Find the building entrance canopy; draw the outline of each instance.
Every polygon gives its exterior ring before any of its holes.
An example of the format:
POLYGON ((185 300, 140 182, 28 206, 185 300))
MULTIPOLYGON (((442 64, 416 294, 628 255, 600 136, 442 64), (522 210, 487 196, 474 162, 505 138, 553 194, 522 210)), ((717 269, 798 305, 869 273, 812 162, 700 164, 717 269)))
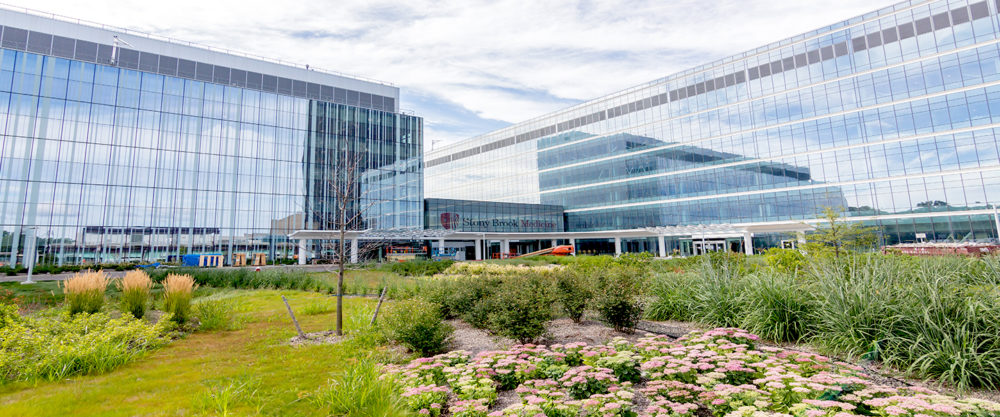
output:
MULTIPOLYGON (((343 239, 352 241, 352 252, 357 250, 357 240, 396 240, 419 241, 428 240, 441 242, 448 241, 476 241, 479 249, 481 241, 500 240, 505 247, 509 241, 526 240, 551 240, 568 239, 573 245, 576 239, 614 239, 616 255, 621 253, 621 238, 658 238, 659 256, 666 256, 664 238, 669 237, 689 237, 693 239, 724 238, 739 237, 744 239, 744 247, 748 254, 752 252, 751 240, 754 233, 772 233, 805 232, 815 227, 803 222, 784 222, 761 224, 719 224, 664 226, 620 230, 573 232, 469 232, 435 229, 391 229, 347 231, 343 239)), ((335 230, 299 230, 289 234, 289 240, 300 240, 300 252, 305 250, 307 240, 340 240, 340 232, 335 230)), ((357 258, 356 253, 352 253, 352 260, 357 258)), ((304 262, 304 257, 300 255, 300 262, 304 262)), ((477 259, 481 259, 481 255, 477 253, 477 259)))

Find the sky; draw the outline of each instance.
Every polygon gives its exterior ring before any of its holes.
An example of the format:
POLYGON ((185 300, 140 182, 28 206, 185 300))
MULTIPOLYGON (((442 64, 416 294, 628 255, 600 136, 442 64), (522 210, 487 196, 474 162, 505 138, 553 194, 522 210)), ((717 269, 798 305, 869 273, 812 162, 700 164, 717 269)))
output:
POLYGON ((7 4, 259 55, 389 82, 401 89, 401 109, 425 118, 425 151, 459 141, 719 59, 894 4, 884 0, 711 0, 561 1, 459 0, 387 2, 378 0, 295 1, 215 0, 128 1, 116 0, 5 0, 7 4))

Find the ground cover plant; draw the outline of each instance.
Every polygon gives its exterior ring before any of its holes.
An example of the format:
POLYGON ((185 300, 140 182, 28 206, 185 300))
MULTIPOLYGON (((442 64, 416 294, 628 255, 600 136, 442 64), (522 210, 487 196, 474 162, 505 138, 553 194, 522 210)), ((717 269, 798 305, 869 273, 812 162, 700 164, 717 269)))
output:
POLYGON ((810 342, 825 352, 850 358, 882 361, 919 378, 933 378, 961 390, 976 387, 998 389, 1000 383, 1000 257, 987 257, 982 259, 953 257, 918 258, 907 256, 840 252, 840 256, 817 254, 808 258, 790 254, 791 250, 773 249, 761 258, 732 254, 715 254, 701 258, 698 265, 682 273, 661 272, 652 277, 649 319, 694 321, 715 326, 739 326, 778 342, 810 342))
POLYGON ((1000 404, 976 399, 957 399, 917 387, 892 387, 877 385, 855 366, 813 354, 759 345, 757 336, 740 329, 720 328, 703 332, 695 332, 675 341, 662 336, 643 337, 633 343, 618 338, 607 345, 591 346, 580 343, 547 346, 519 345, 503 351, 489 351, 473 356, 463 350, 415 360, 405 365, 385 365, 385 379, 401 385, 406 407, 419 414, 435 417, 446 413, 463 416, 531 416, 685 417, 690 416, 742 417, 851 417, 864 416, 941 417, 947 416, 980 417, 1000 415, 1000 404), (519 400, 502 408, 494 406, 500 393, 513 390, 519 400))

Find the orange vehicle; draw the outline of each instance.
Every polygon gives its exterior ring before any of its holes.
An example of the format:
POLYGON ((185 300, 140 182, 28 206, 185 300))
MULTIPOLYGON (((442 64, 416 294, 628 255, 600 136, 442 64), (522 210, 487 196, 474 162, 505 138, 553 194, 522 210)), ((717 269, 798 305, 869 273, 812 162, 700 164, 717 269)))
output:
POLYGON ((533 256, 549 255, 558 256, 566 256, 574 254, 574 245, 561 245, 557 246, 548 248, 533 252, 528 253, 513 257, 515 258, 533 256))

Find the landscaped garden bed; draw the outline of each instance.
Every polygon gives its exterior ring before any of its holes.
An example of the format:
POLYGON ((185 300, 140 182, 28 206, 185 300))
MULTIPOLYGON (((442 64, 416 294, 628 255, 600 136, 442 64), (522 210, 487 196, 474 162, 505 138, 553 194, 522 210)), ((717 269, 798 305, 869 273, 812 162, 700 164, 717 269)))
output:
POLYGON ((500 351, 484 351, 474 356, 465 351, 455 351, 398 365, 385 365, 386 378, 402 385, 405 404, 419 414, 434 417, 444 414, 460 417, 511 416, 535 417, 542 416, 648 416, 665 417, 700 416, 733 417, 843 417, 866 416, 940 417, 947 416, 981 417, 1000 415, 1000 404, 976 399, 957 399, 922 388, 877 385, 856 366, 813 354, 760 345, 758 337, 740 329, 722 328, 692 333, 675 341, 663 336, 641 337, 633 343, 620 338, 603 345, 571 343, 548 346, 527 344, 500 351), (497 406, 499 396, 513 392, 518 397, 514 404, 497 406))

